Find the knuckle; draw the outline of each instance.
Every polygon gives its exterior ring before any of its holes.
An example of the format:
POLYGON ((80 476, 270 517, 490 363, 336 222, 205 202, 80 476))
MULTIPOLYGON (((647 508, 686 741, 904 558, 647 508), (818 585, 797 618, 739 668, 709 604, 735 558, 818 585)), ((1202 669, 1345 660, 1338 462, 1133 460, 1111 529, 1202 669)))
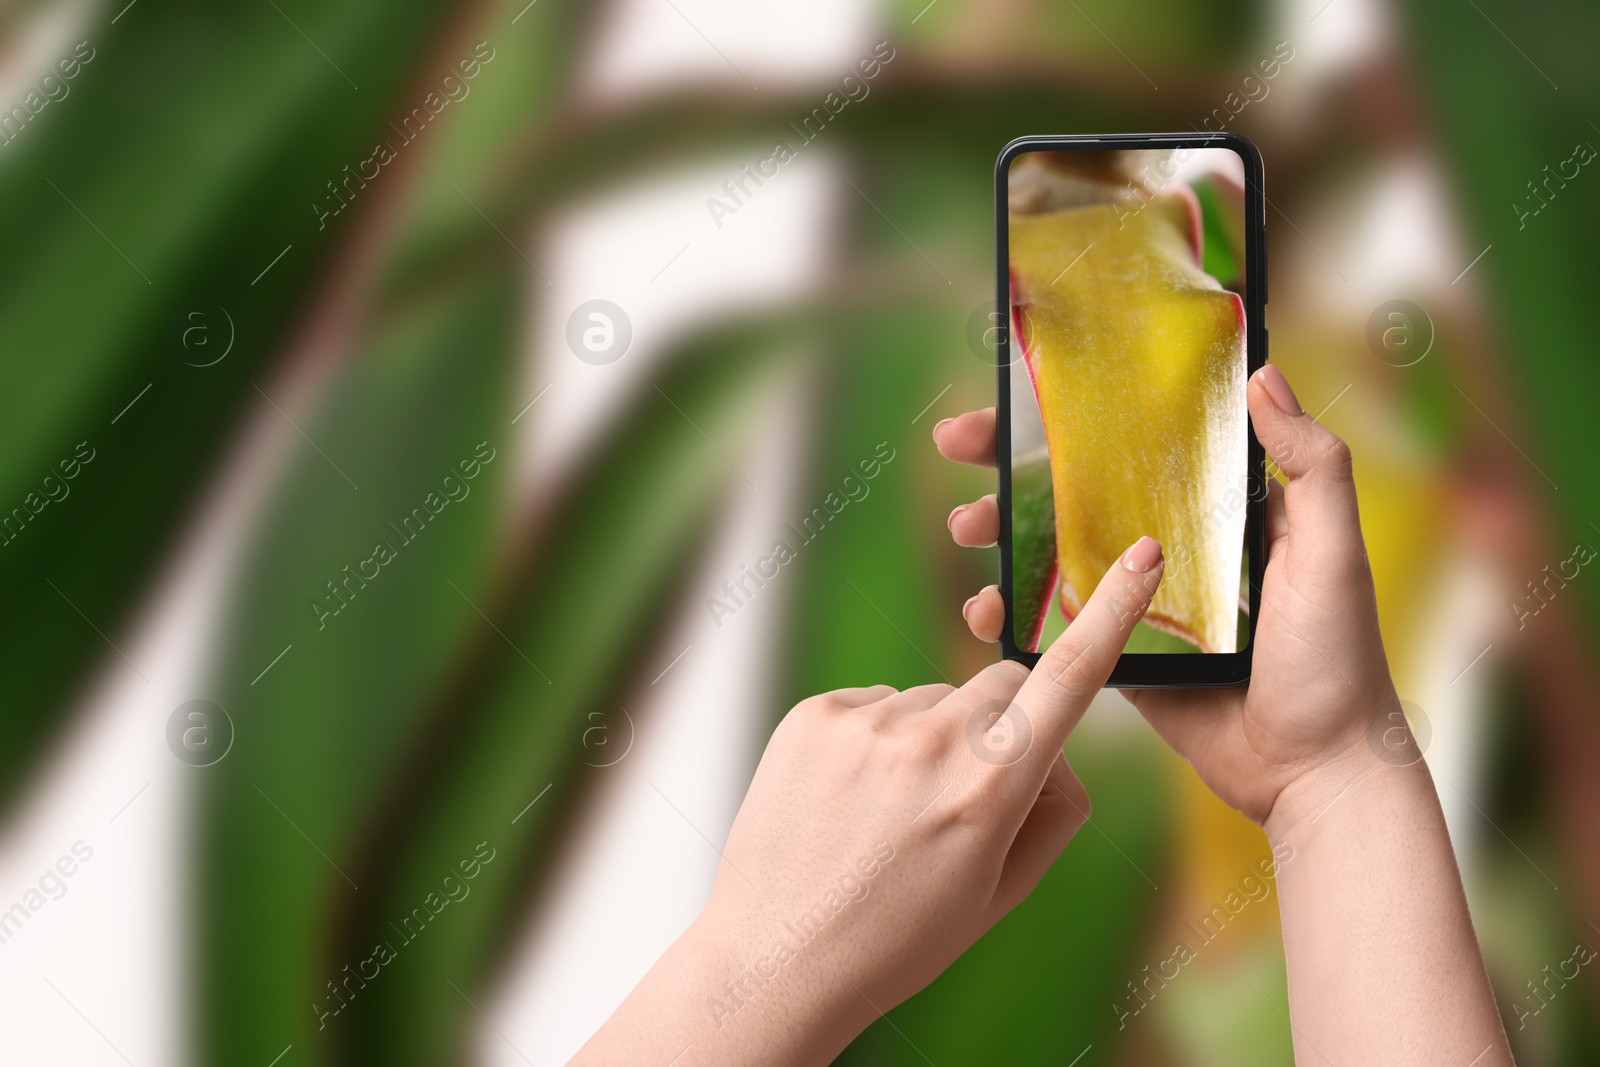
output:
POLYGON ((972 708, 962 724, 968 750, 975 764, 1002 770, 1018 763, 1031 751, 1034 739, 1034 727, 1028 712, 1011 698, 989 700, 972 708))
POLYGON ((893 733, 887 719, 866 709, 857 709, 852 715, 835 717, 817 733, 816 750, 827 758, 859 774, 895 748, 891 741, 893 733))
POLYGON ((852 736, 859 740, 873 741, 881 738, 889 732, 890 723, 880 706, 869 706, 850 710, 850 714, 837 717, 834 721, 838 723, 852 736))
POLYGON ((1318 467, 1328 479, 1342 482, 1351 480, 1353 476, 1353 456, 1349 445, 1341 438, 1329 433, 1327 441, 1321 446, 1318 467))
POLYGON ((1052 774, 1046 789, 1053 789, 1066 803, 1066 819, 1076 828, 1080 828, 1088 822, 1092 815, 1092 804, 1088 793, 1083 783, 1063 758, 1060 763, 1065 773, 1052 774))
POLYGON ((785 717, 785 721, 794 720, 803 721, 814 719, 840 707, 840 703, 832 693, 823 693, 808 697, 798 702, 785 717))
POLYGON ((1092 803, 1087 793, 1080 785, 1075 792, 1066 792, 1070 803, 1066 818, 1073 827, 1074 834, 1087 824, 1092 815, 1092 803))
POLYGON ((978 676, 986 691, 991 685, 996 689, 1002 689, 1009 693, 1015 693, 1029 677, 1030 671, 1024 664, 1014 660, 1004 660, 985 667, 978 676))
POLYGON ((904 743, 910 763, 920 768, 940 763, 952 745, 951 731, 946 721, 933 717, 925 717, 917 720, 905 733, 904 743))
POLYGON ((1053 654, 1060 647, 1060 654, 1054 654, 1042 665, 1045 669, 1046 680, 1057 690, 1073 696, 1080 694, 1089 686, 1089 649, 1079 647, 1076 643, 1064 644, 1063 640, 1059 639, 1051 650, 1053 654))
POLYGON ((896 703, 904 710, 920 712, 930 709, 945 699, 955 691, 955 687, 947 683, 930 683, 906 689, 900 693, 896 703))
POLYGON ((1080 816, 1080 824, 1087 821, 1092 816, 1092 802, 1087 790, 1079 777, 1069 767, 1065 782, 1062 787, 1063 792, 1068 798, 1080 816))

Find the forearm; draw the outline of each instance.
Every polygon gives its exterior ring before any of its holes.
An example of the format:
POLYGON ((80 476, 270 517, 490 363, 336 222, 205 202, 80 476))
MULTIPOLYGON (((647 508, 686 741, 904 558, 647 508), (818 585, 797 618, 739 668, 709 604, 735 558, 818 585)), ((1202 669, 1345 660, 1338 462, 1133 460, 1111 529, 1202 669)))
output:
POLYGON ((1338 767, 1289 788, 1274 809, 1266 828, 1276 852, 1293 851, 1278 875, 1294 1044, 1298 1064, 1446 1064, 1500 1067, 1513 1061, 1483 964, 1437 794, 1425 763, 1394 767, 1364 752, 1338 767))
POLYGON ((760 1063, 788 1067, 828 1064, 872 1019, 867 1004, 852 1004, 803 959, 782 963, 772 958, 766 943, 743 946, 748 939, 722 936, 701 920, 684 933, 656 963, 604 1025, 572 1061, 571 1065, 633 1064, 680 1067, 760 1063))

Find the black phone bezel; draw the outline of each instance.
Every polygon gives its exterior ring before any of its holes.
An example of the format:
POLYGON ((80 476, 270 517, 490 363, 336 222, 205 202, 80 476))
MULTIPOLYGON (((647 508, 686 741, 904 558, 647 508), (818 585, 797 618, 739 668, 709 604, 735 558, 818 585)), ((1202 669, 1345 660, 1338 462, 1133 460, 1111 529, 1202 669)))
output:
MULTIPOLYGON (((1035 135, 1018 138, 1005 146, 998 157, 995 173, 996 302, 994 354, 997 374, 996 440, 1000 526, 1000 587, 1006 609, 1000 642, 1003 658, 1020 661, 1032 668, 1042 654, 1019 649, 1015 640, 1012 610, 1010 395, 1010 316, 1008 174, 1013 159, 1026 152, 1119 149, 1228 148, 1242 159, 1245 176, 1245 289, 1247 373, 1252 374, 1267 361, 1264 163, 1255 144, 1239 133, 1035 135)), ((1257 481, 1265 489, 1264 451, 1247 416, 1249 466, 1252 482, 1246 500, 1245 537, 1250 566, 1250 639, 1241 650, 1233 653, 1122 653, 1106 684, 1114 688, 1171 688, 1240 686, 1249 681, 1266 555, 1264 539, 1265 493, 1256 491, 1257 481)))

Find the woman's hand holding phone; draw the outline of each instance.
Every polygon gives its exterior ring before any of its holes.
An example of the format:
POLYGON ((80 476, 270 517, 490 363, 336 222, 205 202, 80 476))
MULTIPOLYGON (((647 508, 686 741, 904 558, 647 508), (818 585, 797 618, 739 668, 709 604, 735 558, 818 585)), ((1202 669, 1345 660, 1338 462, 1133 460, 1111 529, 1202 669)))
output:
MULTIPOLYGON (((1380 637, 1373 585, 1359 526, 1350 454, 1343 442, 1304 412, 1280 371, 1268 365, 1251 378, 1247 398, 1257 434, 1272 461, 1290 478, 1288 486, 1270 485, 1267 506, 1268 557, 1249 688, 1128 690, 1123 692, 1165 740, 1189 762, 1217 795, 1258 823, 1265 825, 1281 802, 1290 808, 1301 794, 1311 803, 1328 790, 1321 777, 1344 784, 1346 768, 1371 755, 1365 739, 1369 721, 1396 701, 1380 637)), ((977 465, 994 465, 994 411, 985 409, 940 422, 934 429, 935 442, 946 458, 977 465)), ((1000 530, 996 498, 990 495, 956 510, 948 523, 957 544, 975 547, 994 543, 1000 530)), ((998 586, 990 586, 968 601, 963 612, 975 637, 997 641, 1005 612, 998 586)))
MULTIPOLYGON (((1415 744, 1399 759, 1391 742, 1399 706, 1381 640, 1372 578, 1360 529, 1349 448, 1304 411, 1281 373, 1269 364, 1251 377, 1246 395, 1256 435, 1289 484, 1271 484, 1266 510, 1268 553, 1248 688, 1123 690, 1158 734, 1191 764, 1212 792, 1265 828, 1276 853, 1293 857, 1279 866, 1278 878, 1295 1045, 1298 1062, 1507 1064, 1512 1060, 1476 942, 1433 781, 1415 744)), ((933 428, 937 448, 950 460, 987 467, 995 464, 995 412, 988 408, 945 420, 933 428)), ((1001 526, 992 494, 952 512, 948 524, 956 543, 977 548, 995 543, 1001 526)), ((989 586, 968 601, 962 611, 975 637, 998 641, 1006 611, 998 586, 989 586)))

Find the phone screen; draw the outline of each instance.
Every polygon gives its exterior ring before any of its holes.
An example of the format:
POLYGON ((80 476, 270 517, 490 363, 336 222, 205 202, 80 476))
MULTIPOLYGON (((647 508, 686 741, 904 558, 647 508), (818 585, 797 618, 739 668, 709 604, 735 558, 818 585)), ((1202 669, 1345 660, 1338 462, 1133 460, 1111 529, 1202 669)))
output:
POLYGON ((1246 225, 1248 172, 1244 156, 1230 147, 1085 146, 1014 153, 1003 170, 1006 261, 1009 275, 1010 324, 1000 352, 1002 387, 1008 395, 1010 498, 1009 534, 1011 638, 1017 651, 1035 653, 1071 624, 1107 569, 1143 534, 1161 541, 1166 561, 1162 584, 1125 648, 1128 654, 1230 654, 1248 648, 1251 630, 1251 566, 1246 523, 1265 491, 1259 472, 1252 478, 1252 447, 1244 392, 1251 365, 1247 249, 1258 232, 1246 225))

